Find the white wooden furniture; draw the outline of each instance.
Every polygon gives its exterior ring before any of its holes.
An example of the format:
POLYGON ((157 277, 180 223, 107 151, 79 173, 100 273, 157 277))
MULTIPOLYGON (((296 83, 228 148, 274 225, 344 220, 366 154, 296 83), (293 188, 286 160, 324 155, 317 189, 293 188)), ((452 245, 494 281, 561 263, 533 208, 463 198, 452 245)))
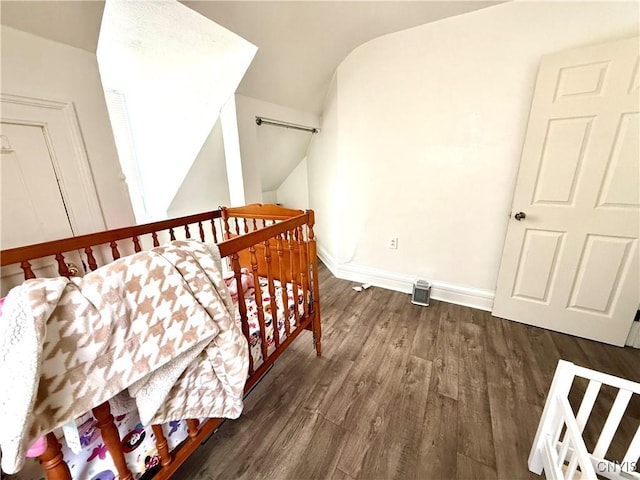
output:
POLYGON ((553 379, 528 461, 530 471, 540 474, 544 471, 547 479, 595 479, 601 477, 618 480, 640 480, 638 460, 640 453, 640 426, 638 426, 622 460, 607 459, 607 452, 621 422, 625 421, 625 412, 634 394, 640 396, 640 384, 596 371, 577 366, 569 362, 560 360, 553 379), (603 385, 608 385, 618 391, 592 451, 588 450, 583 439, 584 430, 603 385), (589 382, 575 415, 568 399, 569 393, 576 377, 582 377, 589 382))

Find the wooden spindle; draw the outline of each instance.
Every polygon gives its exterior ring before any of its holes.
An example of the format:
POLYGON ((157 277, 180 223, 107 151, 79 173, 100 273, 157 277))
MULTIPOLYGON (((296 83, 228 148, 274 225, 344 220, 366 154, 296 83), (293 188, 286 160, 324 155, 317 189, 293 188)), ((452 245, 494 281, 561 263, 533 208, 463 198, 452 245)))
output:
POLYGON ((106 402, 92 409, 93 414, 97 421, 97 425, 101 433, 102 439, 110 454, 118 472, 119 478, 123 480, 133 480, 133 476, 127 466, 122 448, 121 441, 117 428, 114 423, 114 418, 110 410, 109 402, 106 402))
POLYGON ((254 231, 258 229, 257 223, 257 219, 255 218, 251 219, 253 220, 253 229, 254 231))
POLYGON ((278 257, 279 269, 279 275, 281 286, 281 294, 284 316, 284 327, 287 338, 289 337, 290 331, 289 308, 287 283, 288 283, 286 276, 286 269, 284 263, 284 253, 282 235, 278 234, 276 237, 276 248, 278 257))
POLYGON ((269 239, 264 242, 265 250, 265 258, 267 273, 267 282, 272 314, 272 325, 274 337, 274 345, 277 347, 280 343, 279 332, 276 297, 275 296, 275 289, 272 268, 272 262, 269 239))
POLYGON ((84 251, 87 257, 87 262, 91 271, 95 271, 98 267, 96 260, 93 254, 93 251, 91 247, 85 247, 84 251))
POLYGON ((134 246, 134 251, 137 253, 141 251, 142 250, 141 248, 140 241, 138 236, 133 236, 132 239, 134 246))
POLYGON ((152 236, 153 244, 154 247, 158 247, 159 246, 159 242, 157 232, 153 231, 155 232, 152 232, 152 236))
POLYGON ((21 270, 22 268, 23 272, 25 281, 31 279, 36 278, 36 277, 31 268, 31 265, 29 261, 25 260, 20 263, 21 270))
POLYGON ((266 361, 268 354, 268 346, 266 336, 266 330, 263 304, 262 300, 263 298, 258 272, 258 265, 255 247, 253 245, 249 248, 250 256, 250 260, 253 273, 255 289, 255 298, 258 318, 259 330, 261 341, 261 349, 263 357, 263 361, 266 361))
POLYGON ((191 238, 190 229, 189 231, 189 226, 187 223, 185 226, 184 224, 185 235, 187 239, 189 239, 191 238))
POLYGON ((152 428, 156 441, 156 447, 161 460, 161 466, 169 466, 172 462, 172 457, 168 447, 168 443, 161 426, 162 425, 152 424, 152 428))
POLYGON ((247 234, 249 233, 249 231, 247 219, 243 219, 244 233, 247 234))
POLYGON ((266 227, 266 221, 263 217, 262 222, 262 226, 263 228, 266 227))
POLYGON ((198 419, 187 419, 186 421, 187 425, 187 429, 189 437, 193 440, 195 440, 198 434, 198 429, 199 423, 200 423, 198 419))
MULTIPOLYGON (((242 288, 241 275, 241 267, 239 261, 239 257, 237 253, 231 255, 232 261, 232 268, 233 268, 237 285, 238 299, 238 306, 241 319, 241 323, 243 332, 248 341, 250 340, 250 333, 247 317, 246 305, 242 288)), ((252 355, 250 350, 249 355, 249 374, 254 372, 252 355)), ((249 344, 249 350, 251 348, 249 344)))
POLYGON ((202 242, 205 242, 205 235, 203 226, 201 221, 198 222, 199 232, 200 238, 202 242))
POLYGON ((222 213, 223 225, 223 238, 226 239, 230 239, 231 235, 229 223, 229 218, 226 209, 223 209, 222 213))
POLYGON ((58 271, 59 275, 69 278, 71 275, 64 259, 64 257, 62 253, 56 253, 55 258, 58 264, 58 271))
POLYGON ((304 312, 307 318, 309 314, 308 296, 307 294, 309 290, 308 279, 308 266, 307 245, 304 239, 304 235, 302 229, 298 226, 298 239, 300 258, 300 279, 302 287, 303 294, 303 298, 304 312))
POLYGON ((113 260, 116 260, 120 258, 120 254, 118 250, 117 243, 114 241, 113 241, 108 245, 110 245, 112 253, 112 256, 113 260))
POLYGON ((170 239, 171 241, 175 241, 176 240, 175 233, 173 228, 171 228, 169 229, 170 239))
MULTIPOLYGON (((218 240, 216 228, 215 219, 212 219, 211 222, 213 238, 214 238, 214 243, 218 244, 218 240)), ((225 221, 226 223, 226 218, 225 221)))
POLYGON ((236 235, 240 235, 240 229, 238 219, 238 217, 234 217, 235 223, 235 231, 236 235))
POLYGON ((290 259, 291 280, 292 284, 292 292, 294 300, 294 316, 296 324, 296 329, 299 325, 300 321, 300 315, 298 305, 298 300, 299 296, 298 291, 298 285, 299 279, 297 273, 297 267, 299 263, 296 256, 294 239, 292 232, 287 232, 288 240, 288 247, 290 259))
POLYGON ((65 463, 61 449, 61 445, 58 441, 54 433, 50 433, 46 435, 47 446, 45 452, 38 458, 47 480, 71 480, 71 473, 66 463, 65 463))

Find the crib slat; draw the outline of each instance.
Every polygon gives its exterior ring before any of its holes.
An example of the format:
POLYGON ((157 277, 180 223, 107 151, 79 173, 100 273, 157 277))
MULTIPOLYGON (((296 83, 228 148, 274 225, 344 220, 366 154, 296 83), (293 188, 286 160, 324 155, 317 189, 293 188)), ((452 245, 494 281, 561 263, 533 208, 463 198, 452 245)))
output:
POLYGON ((133 480, 133 476, 127 466, 124 456, 118 430, 114 423, 114 418, 110 410, 109 402, 105 402, 91 410, 97 421, 97 425, 101 433, 102 439, 110 454, 118 472, 119 476, 123 480, 133 480))
POLYGON ((87 261, 90 269, 92 271, 96 270, 98 268, 96 260, 93 254, 92 248, 90 247, 86 247, 84 251, 87 257, 87 261))
POLYGON ((270 300, 272 319, 272 324, 274 339, 274 344, 276 347, 280 344, 278 320, 277 312, 278 312, 275 294, 275 289, 272 268, 272 262, 270 244, 269 240, 264 241, 265 251, 265 259, 267 271, 267 277, 268 289, 270 300))
POLYGON ((284 323, 284 329, 287 337, 287 339, 290 333, 290 327, 288 297, 288 291, 287 286, 288 282, 286 275, 284 261, 284 253, 282 235, 278 234, 276 237, 276 246, 279 263, 279 273, 281 285, 281 295, 283 307, 284 323))
POLYGON ((632 395, 632 392, 625 390, 619 390, 610 412, 594 449, 593 455, 599 458, 604 458, 626 409, 632 395))
POLYGON ((39 456, 39 461, 47 479, 50 480, 71 480, 71 473, 62 455, 61 446, 53 432, 46 435, 47 447, 44 453, 39 456))
POLYGON ((156 231, 152 232, 152 236, 153 244, 154 247, 158 247, 159 245, 158 236, 156 231))
POLYGON ((250 260, 254 279, 255 293, 255 298, 258 318, 259 330, 261 341, 261 349, 264 362, 267 358, 268 348, 266 336, 266 331, 263 305, 262 300, 263 296, 258 273, 258 265, 255 247, 251 246, 249 249, 250 255, 250 260))
POLYGON ((308 275, 307 246, 304 240, 304 234, 301 228, 298 228, 298 240, 300 251, 300 278, 304 297, 303 301, 305 317, 308 317, 309 313, 309 309, 308 300, 307 294, 309 290, 308 280, 307 279, 308 275))
MULTIPOLYGON (((239 255, 235 253, 231 255, 232 263, 232 267, 234 271, 237 286, 238 298, 238 306, 241 319, 242 330, 248 342, 250 341, 250 336, 247 315, 246 305, 243 292, 241 278, 241 267, 239 261, 239 255)), ((254 369, 252 355, 249 353, 249 374, 253 373, 254 369)))
POLYGON ((134 236, 133 235, 132 240, 134 244, 134 251, 137 253, 141 251, 141 247, 139 238, 138 236, 134 236))
POLYGON ((594 405, 601 387, 602 383, 594 380, 590 380, 576 417, 577 423, 581 433, 583 432, 586 424, 592 411, 594 405))
MULTIPOLYGON (((218 244, 218 238, 216 228, 215 220, 213 219, 212 218, 211 222, 213 238, 214 238, 214 243, 218 244)), ((225 222, 226 224, 226 220, 225 218, 225 222)))
POLYGON ((114 241, 113 241, 108 245, 110 245, 112 253, 112 256, 113 260, 116 260, 120 258, 120 254, 117 247, 117 243, 114 241))
POLYGON ((201 221, 198 222, 199 232, 200 238, 202 242, 205 242, 205 235, 202 223, 201 221))
POLYGON ((36 278, 36 277, 31 268, 31 265, 29 261, 25 260, 20 263, 21 270, 22 268, 23 272, 25 281, 31 279, 36 278))
POLYGON ((169 451, 168 447, 168 443, 161 426, 162 425, 152 424, 152 430, 154 434, 156 441, 156 447, 160 456, 162 466, 166 466, 172 463, 172 457, 169 451))
POLYGON ((623 464, 629 465, 633 462, 637 461, 640 456, 640 426, 639 426, 631 442, 623 459, 623 464))
POLYGON ((190 233, 189 226, 187 223, 185 226, 184 224, 185 235, 187 239, 190 239, 191 237, 190 233))
POLYGON ((287 232, 288 238, 288 247, 290 258, 290 264, 292 284, 292 290, 294 301, 294 316, 297 328, 300 322, 300 315, 298 307, 298 299, 299 295, 298 286, 299 279, 297 274, 297 270, 296 268, 298 263, 295 256, 295 245, 293 239, 293 232, 287 232))
POLYGON ((169 229, 170 239, 171 241, 175 241, 176 240, 175 233, 173 228, 171 228, 169 229))
POLYGON ((71 276, 68 268, 65 262, 64 257, 62 253, 58 253, 54 256, 58 264, 58 271, 59 275, 67 277, 67 278, 71 276))

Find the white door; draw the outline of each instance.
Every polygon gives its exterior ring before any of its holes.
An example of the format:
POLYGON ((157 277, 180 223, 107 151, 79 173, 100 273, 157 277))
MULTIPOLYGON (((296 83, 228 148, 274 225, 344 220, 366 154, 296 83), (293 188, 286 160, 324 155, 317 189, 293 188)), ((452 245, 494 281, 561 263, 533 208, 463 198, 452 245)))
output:
POLYGON ((0 245, 4 249, 68 237, 74 234, 67 216, 65 205, 58 186, 58 178, 54 169, 44 129, 38 126, 13 123, 1 121, 2 145, 0 171, 1 230, 0 245))
POLYGON ((543 58, 538 75, 518 176, 492 313, 496 316, 616 345, 624 345, 640 300, 638 246, 640 223, 639 74, 639 42, 636 38, 554 54, 543 58))
MULTIPOLYGON (((1 146, 0 159, 0 247, 4 249, 62 238, 104 229, 104 225, 73 104, 13 95, 1 93, 2 117, 0 123, 1 146)), ((23 273, 19 266, 14 265, 1 268, 0 277, 0 296, 4 296, 10 287, 23 282, 23 273)), ((32 261, 32 269, 37 276, 57 276, 58 266, 53 258, 32 261)), ((77 252, 67 252, 64 261, 74 263, 82 273, 82 261, 77 252)))

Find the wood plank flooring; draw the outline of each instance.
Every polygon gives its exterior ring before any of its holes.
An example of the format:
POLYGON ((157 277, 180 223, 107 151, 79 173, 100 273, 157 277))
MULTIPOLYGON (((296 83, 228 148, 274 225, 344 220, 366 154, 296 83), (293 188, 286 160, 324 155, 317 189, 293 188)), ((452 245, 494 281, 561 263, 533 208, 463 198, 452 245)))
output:
MULTIPOLYGON (((228 421, 176 472, 175 479, 510 479, 540 478, 527 470, 527 458, 558 358, 640 382, 640 350, 613 347, 492 317, 490 313, 435 301, 427 308, 411 305, 408 295, 376 288, 357 293, 350 288, 352 283, 335 279, 323 266, 321 273, 321 309, 323 325, 323 358, 315 358, 310 332, 304 332, 246 399, 244 412, 238 420, 228 421)), ((629 406, 624 426, 617 435, 610 453, 621 457, 640 420, 640 406, 637 401, 629 406)), ((613 396, 605 391, 585 432, 587 443, 592 443, 613 396)))

